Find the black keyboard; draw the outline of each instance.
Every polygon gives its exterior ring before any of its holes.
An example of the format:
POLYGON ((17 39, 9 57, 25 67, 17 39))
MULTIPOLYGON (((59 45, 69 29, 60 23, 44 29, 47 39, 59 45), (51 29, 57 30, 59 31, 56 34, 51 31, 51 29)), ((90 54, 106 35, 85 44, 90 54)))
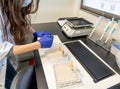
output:
POLYGON ((107 89, 120 89, 120 83, 118 84, 117 84, 107 89))
POLYGON ((95 83, 96 82, 97 82, 101 80, 114 74, 114 72, 109 68, 101 61, 92 53, 83 45, 79 42, 78 41, 74 42, 65 44, 73 54, 76 58, 82 65, 90 75, 93 79, 95 83))

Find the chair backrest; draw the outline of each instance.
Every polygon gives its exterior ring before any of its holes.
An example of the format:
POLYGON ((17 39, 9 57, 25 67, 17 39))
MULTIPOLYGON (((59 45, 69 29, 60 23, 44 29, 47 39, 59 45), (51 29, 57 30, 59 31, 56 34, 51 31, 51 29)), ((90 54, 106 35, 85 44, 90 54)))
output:
POLYGON ((35 76, 34 67, 32 66, 28 66, 30 67, 27 67, 23 69, 19 72, 18 72, 13 81, 11 85, 11 89, 37 89, 36 79, 35 76))
POLYGON ((11 84, 13 80, 17 73, 16 71, 10 62, 9 59, 7 59, 6 72, 5 84, 5 88, 8 89, 10 89, 11 84))

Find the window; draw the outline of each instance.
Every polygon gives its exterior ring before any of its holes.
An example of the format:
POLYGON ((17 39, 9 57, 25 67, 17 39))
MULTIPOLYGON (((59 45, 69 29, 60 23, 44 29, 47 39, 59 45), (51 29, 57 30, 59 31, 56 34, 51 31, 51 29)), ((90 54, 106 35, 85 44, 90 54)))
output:
POLYGON ((105 16, 111 18, 109 17, 113 17, 114 16, 117 20, 119 18, 120 20, 120 0, 82 0, 81 9, 84 9, 92 12, 100 15, 103 15, 103 12, 105 16))

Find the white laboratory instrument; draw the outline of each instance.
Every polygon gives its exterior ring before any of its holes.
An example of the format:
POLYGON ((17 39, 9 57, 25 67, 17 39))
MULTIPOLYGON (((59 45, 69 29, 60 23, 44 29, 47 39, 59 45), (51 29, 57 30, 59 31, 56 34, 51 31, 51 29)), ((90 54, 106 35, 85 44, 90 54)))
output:
POLYGON ((108 32, 109 28, 110 30, 110 26, 114 21, 114 17, 111 19, 110 20, 106 26, 99 40, 100 42, 102 40, 106 32, 108 32))
POLYGON ((55 74, 56 82, 58 88, 62 88, 75 85, 79 85, 81 83, 81 79, 80 78, 79 73, 77 73, 77 71, 74 66, 73 61, 66 61, 68 62, 58 63, 54 65, 54 70, 55 74))
POLYGON ((117 20, 114 25, 110 31, 108 36, 105 41, 106 44, 108 41, 115 31, 117 26, 118 26, 120 22, 119 19, 117 23, 117 20))
POLYGON ((85 36, 90 34, 91 33, 93 24, 90 22, 89 22, 83 18, 75 18, 73 19, 66 19, 66 22, 62 27, 63 32, 69 37, 71 38, 81 36, 85 36))
POLYGON ((97 21, 97 22, 94 26, 94 28, 91 32, 89 36, 90 37, 91 37, 97 28, 101 21, 101 20, 105 18, 104 16, 100 16, 97 21))

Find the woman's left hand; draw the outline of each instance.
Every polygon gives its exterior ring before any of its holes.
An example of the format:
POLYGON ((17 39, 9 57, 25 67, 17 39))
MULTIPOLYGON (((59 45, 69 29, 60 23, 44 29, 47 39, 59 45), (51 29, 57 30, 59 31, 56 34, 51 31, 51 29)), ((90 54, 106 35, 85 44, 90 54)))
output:
POLYGON ((51 35, 50 32, 44 31, 40 32, 34 32, 33 35, 35 37, 42 37, 44 35, 49 35, 47 36, 51 35))

